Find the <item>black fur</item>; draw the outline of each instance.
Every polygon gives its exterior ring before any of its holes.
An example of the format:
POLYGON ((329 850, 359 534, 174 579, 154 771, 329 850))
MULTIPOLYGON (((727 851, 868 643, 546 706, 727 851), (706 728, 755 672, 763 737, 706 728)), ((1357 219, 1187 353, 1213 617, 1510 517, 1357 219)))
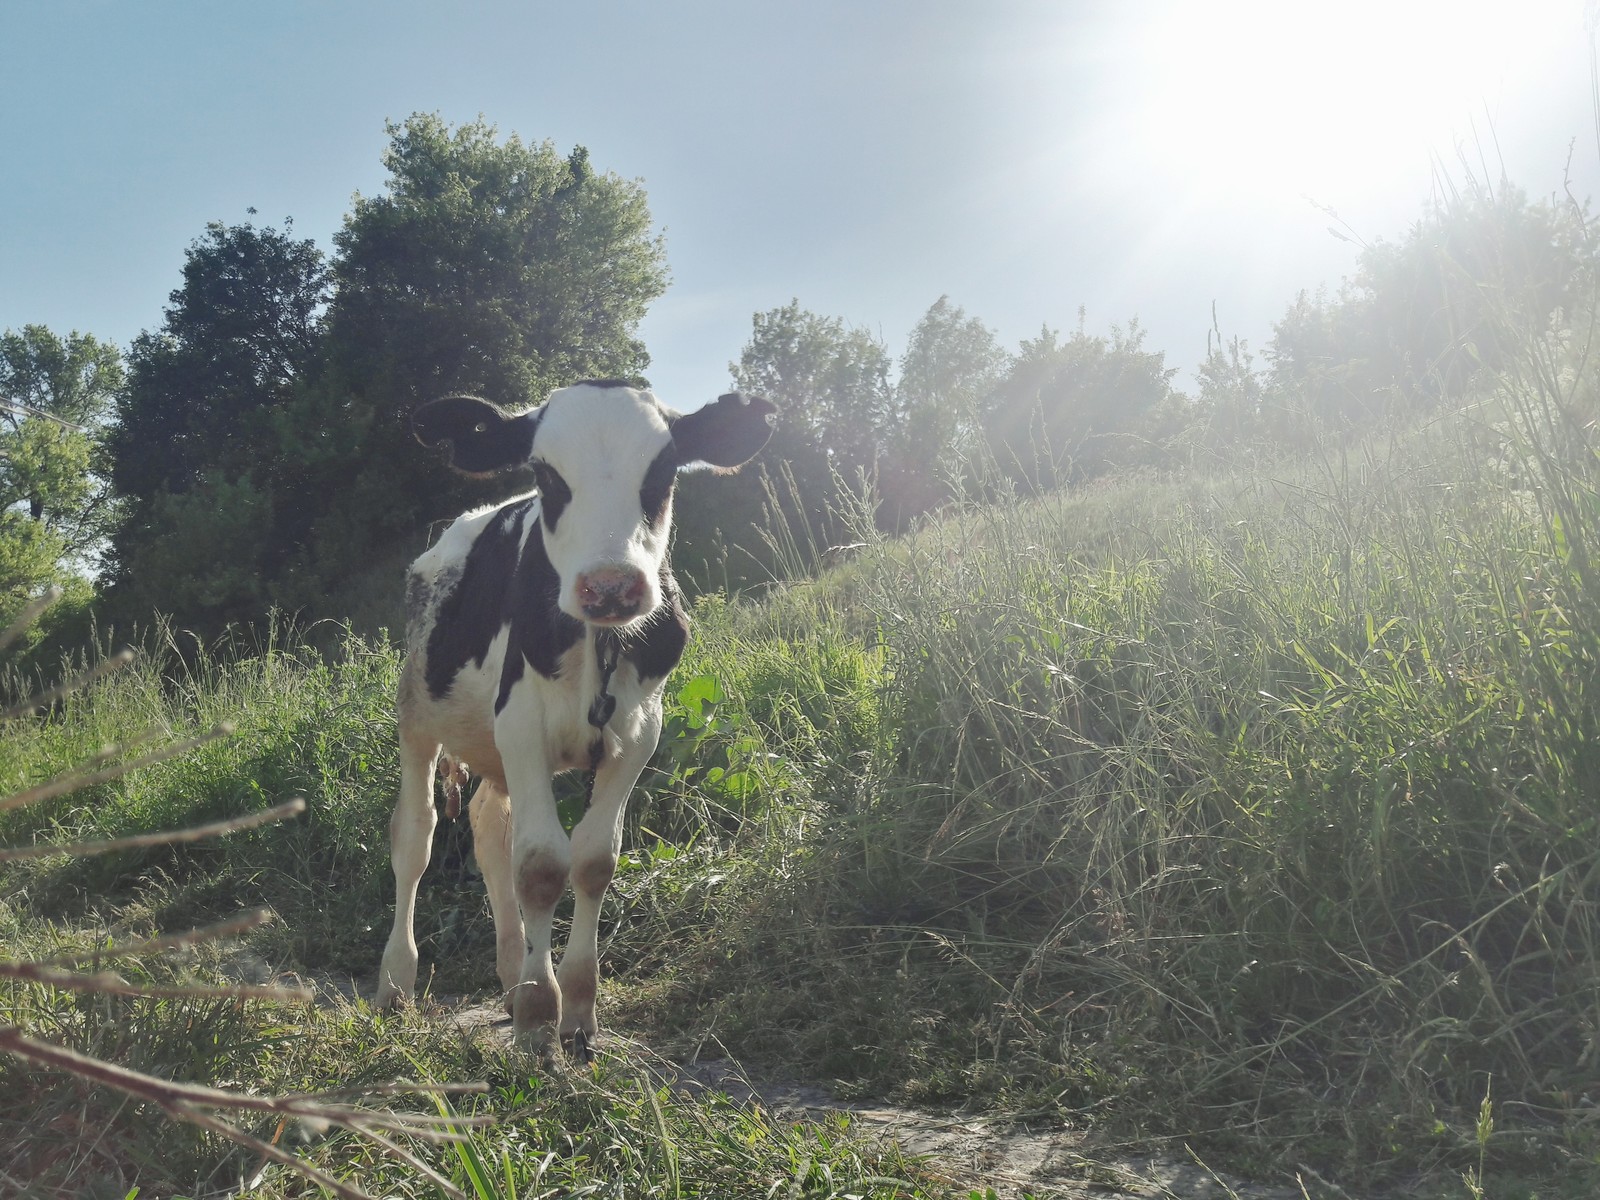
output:
POLYGON ((690 627, 675 580, 668 567, 663 565, 660 577, 662 602, 647 618, 639 632, 630 634, 623 647, 622 658, 633 664, 641 681, 666 677, 677 664, 687 643, 690 627))
POLYGON ((603 388, 631 388, 637 390, 648 390, 650 386, 647 380, 641 377, 614 377, 578 380, 573 386, 589 386, 603 388))
POLYGON ((535 434, 542 410, 536 409, 526 413, 510 414, 488 402, 471 396, 450 396, 421 405, 412 415, 413 433, 422 444, 430 446, 449 440, 451 465, 464 473, 482 475, 525 463, 531 454, 535 434))
POLYGON ((693 412, 672 418, 671 429, 681 465, 705 463, 717 468, 732 469, 747 461, 765 445, 771 435, 777 407, 764 397, 728 392, 715 402, 693 412))
POLYGON ((676 445, 670 443, 658 453, 645 474, 640 490, 640 503, 643 514, 652 527, 659 530, 665 517, 680 462, 676 445))
POLYGON ((495 708, 496 715, 502 710, 514 685, 523 677, 525 662, 541 675, 553 679, 558 677, 561 657, 584 637, 584 623, 559 610, 560 579, 544 548, 542 529, 531 530, 514 576, 498 594, 505 602, 505 615, 511 627, 495 708))
POLYGON ((561 475, 542 460, 536 460, 533 465, 535 480, 541 497, 541 515, 548 530, 553 533, 561 516, 572 497, 572 491, 561 475))
POLYGON ((425 678, 429 692, 436 700, 448 695, 458 675, 469 662, 481 667, 505 619, 503 610, 517 570, 522 527, 533 501, 527 498, 501 508, 474 540, 460 574, 438 608, 428 643, 425 678))

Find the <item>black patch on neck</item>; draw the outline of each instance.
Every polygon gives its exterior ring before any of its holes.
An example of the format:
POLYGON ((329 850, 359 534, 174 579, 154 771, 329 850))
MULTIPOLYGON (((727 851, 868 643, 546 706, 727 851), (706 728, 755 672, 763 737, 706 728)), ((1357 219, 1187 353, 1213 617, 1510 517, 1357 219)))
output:
POLYGON ((584 638, 585 624, 558 609, 561 581, 544 547, 542 529, 537 526, 530 532, 506 596, 506 613, 511 626, 495 708, 496 715, 505 707, 511 688, 524 676, 525 664, 551 680, 559 675, 561 657, 584 638))
POLYGON ((633 664, 640 681, 665 678, 678 663, 688 640, 690 625, 674 578, 668 565, 664 563, 660 573, 661 602, 643 623, 642 629, 628 634, 620 658, 633 664))
POLYGON ((428 642, 425 676, 429 694, 437 700, 447 696, 460 673, 469 662, 481 668, 488 655, 490 645, 507 619, 507 597, 517 570, 522 527, 532 501, 528 497, 503 506, 489 520, 473 542, 454 587, 439 604, 428 642))
POLYGON ((679 464, 676 446, 670 442, 655 457, 646 472, 640 490, 640 505, 645 518, 653 528, 659 530, 665 518, 679 464))

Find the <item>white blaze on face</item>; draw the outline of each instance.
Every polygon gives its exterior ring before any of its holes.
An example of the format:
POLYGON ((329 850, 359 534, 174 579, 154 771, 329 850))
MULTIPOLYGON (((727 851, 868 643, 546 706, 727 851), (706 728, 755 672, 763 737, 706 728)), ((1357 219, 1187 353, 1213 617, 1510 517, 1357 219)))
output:
POLYGON ((533 445, 533 460, 541 497, 543 535, 546 552, 561 582, 557 605, 571 617, 603 624, 623 624, 652 612, 660 602, 660 572, 667 553, 670 519, 651 520, 641 502, 641 491, 650 468, 664 451, 671 452, 672 438, 663 410, 650 393, 617 386, 579 385, 554 392, 545 405, 533 445))

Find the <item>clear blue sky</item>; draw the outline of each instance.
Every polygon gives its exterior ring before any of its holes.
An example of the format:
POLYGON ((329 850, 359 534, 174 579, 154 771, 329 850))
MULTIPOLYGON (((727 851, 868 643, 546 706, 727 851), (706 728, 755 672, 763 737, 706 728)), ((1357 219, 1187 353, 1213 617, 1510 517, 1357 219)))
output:
POLYGON ((1539 196, 1559 191, 1567 166, 1580 199, 1600 192, 1600 159, 1590 93, 1591 44, 1580 0, 1098 3, 914 0, 571 3, 233 3, 0 0, 0 329, 36 322, 124 343, 159 322, 188 245, 210 220, 282 222, 328 248, 353 194, 381 189, 384 122, 431 110, 456 123, 482 114, 506 133, 589 148, 595 166, 643 181, 666 240, 673 284, 643 325, 657 392, 686 409, 722 390, 755 313, 790 301, 880 332, 897 357, 912 324, 943 293, 1011 345, 1047 325, 1101 332, 1136 315, 1182 376, 1203 356, 1214 302, 1224 330, 1261 347, 1293 294, 1350 273, 1356 248, 1328 234, 1330 208, 1361 238, 1395 236, 1421 212, 1439 162, 1459 176, 1458 145, 1539 196))

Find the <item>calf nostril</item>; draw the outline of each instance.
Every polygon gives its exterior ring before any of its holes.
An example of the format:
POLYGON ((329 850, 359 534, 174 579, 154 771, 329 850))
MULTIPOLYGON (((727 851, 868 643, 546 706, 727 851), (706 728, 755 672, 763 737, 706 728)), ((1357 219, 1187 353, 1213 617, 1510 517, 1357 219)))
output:
POLYGON ((632 569, 619 568, 598 570, 579 575, 575 582, 576 600, 589 616, 628 615, 640 606, 648 585, 642 573, 632 569))

